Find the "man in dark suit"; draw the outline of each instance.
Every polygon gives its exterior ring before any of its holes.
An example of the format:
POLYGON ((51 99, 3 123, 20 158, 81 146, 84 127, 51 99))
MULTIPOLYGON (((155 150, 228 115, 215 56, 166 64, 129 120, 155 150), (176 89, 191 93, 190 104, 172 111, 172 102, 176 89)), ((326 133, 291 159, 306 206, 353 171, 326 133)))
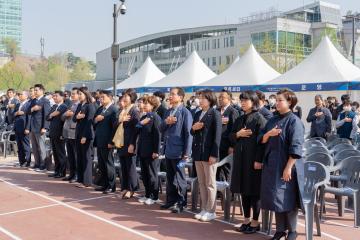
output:
POLYGON ((95 136, 94 146, 97 147, 97 151, 100 174, 101 174, 100 186, 94 189, 97 191, 101 191, 105 194, 112 192, 115 192, 116 188, 115 183, 116 178, 115 175, 115 168, 113 158, 109 156, 113 147, 113 139, 115 132, 115 128, 117 120, 117 110, 113 103, 113 96, 111 91, 102 90, 100 92, 100 96, 99 100, 101 105, 96 112, 94 120, 95 136))
POLYGON ((263 115, 266 120, 268 120, 273 117, 273 112, 272 112, 268 109, 265 106, 265 102, 266 98, 264 93, 258 90, 257 89, 256 93, 259 99, 259 113, 263 115))
POLYGON ((52 107, 49 113, 46 118, 50 122, 49 129, 49 135, 51 143, 51 147, 53 152, 53 156, 55 165, 54 173, 49 175, 49 177, 60 178, 65 177, 66 173, 66 162, 65 141, 62 135, 64 122, 61 117, 66 111, 67 107, 64 101, 64 93, 61 91, 55 91, 53 95, 53 99, 55 103, 52 107))
POLYGON ((25 128, 28 126, 29 122, 29 117, 26 113, 30 105, 30 102, 28 98, 28 92, 24 91, 18 94, 20 102, 16 104, 16 106, 14 110, 14 129, 16 137, 16 140, 18 148, 18 154, 19 162, 20 166, 24 166, 28 167, 30 166, 31 158, 30 143, 29 136, 25 134, 25 128))
MULTIPOLYGON (((219 106, 218 110, 221 114, 222 124, 222 132, 220 146, 220 160, 226 157, 233 152, 229 138, 229 134, 231 133, 232 128, 235 121, 239 116, 239 111, 237 110, 231 105, 232 101, 232 93, 226 90, 222 90, 219 96, 219 102, 220 108, 219 106)), ((229 174, 231 169, 229 164, 225 164, 225 165, 217 169, 216 180, 221 181, 228 180, 229 174)))
POLYGON ((152 94, 157 97, 159 100, 161 104, 160 105, 156 110, 156 113, 161 117, 159 118, 163 119, 165 114, 167 110, 166 105, 164 101, 165 97, 165 94, 163 92, 157 91, 152 94))
POLYGON ((6 121, 8 125, 13 124, 15 116, 14 117, 15 112, 15 108, 19 101, 16 97, 15 90, 13 89, 8 89, 7 91, 7 95, 8 99, 5 104, 6 104, 6 121))
POLYGON ((26 133, 30 132, 30 138, 35 161, 34 169, 42 171, 45 171, 46 167, 45 161, 46 157, 45 136, 46 132, 49 127, 49 123, 46 119, 46 117, 49 113, 50 109, 50 103, 48 99, 44 97, 44 93, 45 89, 42 84, 36 84, 34 87, 34 94, 35 98, 31 102, 31 107, 29 111, 31 116, 30 121, 29 128, 27 128, 26 133))
POLYGON ((181 213, 186 203, 186 193, 187 183, 185 177, 185 162, 189 157, 191 151, 192 139, 190 132, 193 120, 190 112, 183 104, 183 100, 185 96, 185 93, 183 89, 179 87, 175 87, 171 89, 169 98, 172 108, 165 113, 164 120, 159 128, 164 135, 165 143, 165 153, 167 173, 167 190, 166 203, 160 207, 163 209, 168 209, 172 208, 172 213, 181 213))

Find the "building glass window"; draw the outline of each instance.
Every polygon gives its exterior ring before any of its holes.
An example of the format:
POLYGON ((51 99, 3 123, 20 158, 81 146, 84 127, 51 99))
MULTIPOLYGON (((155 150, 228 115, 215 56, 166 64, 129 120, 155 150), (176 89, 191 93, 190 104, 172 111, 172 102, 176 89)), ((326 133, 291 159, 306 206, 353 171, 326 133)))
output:
POLYGON ((212 60, 212 66, 216 66, 216 57, 213 57, 212 60))

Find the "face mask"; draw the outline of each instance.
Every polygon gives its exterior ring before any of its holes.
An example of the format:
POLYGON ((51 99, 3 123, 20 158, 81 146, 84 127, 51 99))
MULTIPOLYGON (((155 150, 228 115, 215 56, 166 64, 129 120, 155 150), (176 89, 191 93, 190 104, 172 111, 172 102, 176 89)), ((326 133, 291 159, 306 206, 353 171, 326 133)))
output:
POLYGON ((269 99, 269 104, 270 106, 274 106, 276 103, 276 99, 269 99))
POLYGON ((352 106, 351 109, 351 110, 355 112, 357 110, 356 106, 352 106))
POLYGON ((346 106, 348 107, 344 107, 343 110, 346 112, 348 112, 352 110, 351 106, 346 106))

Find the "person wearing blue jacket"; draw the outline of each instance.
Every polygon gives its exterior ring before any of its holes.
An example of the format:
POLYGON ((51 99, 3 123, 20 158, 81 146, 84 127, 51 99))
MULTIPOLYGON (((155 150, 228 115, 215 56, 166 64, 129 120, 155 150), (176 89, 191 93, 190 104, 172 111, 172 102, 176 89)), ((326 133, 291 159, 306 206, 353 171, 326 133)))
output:
POLYGON ((338 134, 340 138, 344 138, 351 139, 351 136, 354 136, 353 132, 357 130, 356 114, 352 111, 351 104, 350 100, 345 100, 343 103, 343 110, 339 115, 336 123, 337 133, 338 134))
POLYGON ((177 213, 181 213, 186 203, 186 193, 187 183, 185 177, 185 166, 184 162, 189 158, 191 152, 192 142, 192 137, 190 133, 193 119, 191 113, 183 104, 185 93, 183 89, 179 87, 175 87, 170 90, 169 100, 172 107, 168 109, 160 126, 160 130, 164 135, 166 164, 167 172, 166 203, 160 207, 163 209, 172 209, 172 212, 177 213))
POLYGON ((330 134, 331 132, 332 124, 331 120, 332 116, 330 110, 325 107, 324 108, 324 103, 323 99, 321 95, 316 95, 315 98, 315 107, 311 109, 310 110, 306 120, 307 120, 307 122, 311 123, 311 129, 310 136, 311 138, 316 137, 321 137, 326 139, 330 134))

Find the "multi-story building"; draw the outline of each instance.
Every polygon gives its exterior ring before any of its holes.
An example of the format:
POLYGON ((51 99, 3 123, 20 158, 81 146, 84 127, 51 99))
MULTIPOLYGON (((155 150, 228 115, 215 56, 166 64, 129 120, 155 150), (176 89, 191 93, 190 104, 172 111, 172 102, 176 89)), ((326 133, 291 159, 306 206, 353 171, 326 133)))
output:
POLYGON ((5 48, 1 40, 5 38, 12 38, 18 43, 18 47, 21 48, 22 34, 22 0, 0 0, 0 54, 4 56, 5 48))

